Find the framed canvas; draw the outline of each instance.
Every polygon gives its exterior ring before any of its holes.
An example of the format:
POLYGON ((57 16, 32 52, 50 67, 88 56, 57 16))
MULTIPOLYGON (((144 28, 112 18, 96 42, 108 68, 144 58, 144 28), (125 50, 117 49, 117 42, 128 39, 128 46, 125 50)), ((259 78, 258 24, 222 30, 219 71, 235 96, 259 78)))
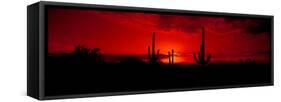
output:
POLYGON ((269 15, 261 15, 226 13, 195 11, 164 9, 99 5, 53 2, 42 1, 28 6, 28 59, 27 94, 32 97, 42 100, 46 99, 69 98, 94 96, 115 95, 160 92, 182 91, 208 89, 262 86, 268 86, 273 85, 273 16, 269 15))

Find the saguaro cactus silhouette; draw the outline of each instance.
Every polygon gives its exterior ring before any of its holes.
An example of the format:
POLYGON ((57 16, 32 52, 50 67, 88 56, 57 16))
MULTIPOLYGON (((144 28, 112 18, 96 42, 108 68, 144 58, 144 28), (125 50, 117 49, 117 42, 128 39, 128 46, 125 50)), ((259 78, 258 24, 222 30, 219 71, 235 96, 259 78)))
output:
POLYGON ((195 60, 197 64, 199 64, 203 65, 208 64, 211 58, 211 54, 210 53, 206 59, 205 58, 205 34, 204 27, 202 27, 202 40, 200 48, 200 51, 198 53, 198 58, 197 58, 195 53, 193 53, 194 59, 195 60))
POLYGON ((172 49, 171 53, 169 50, 168 53, 169 64, 174 64, 174 49, 172 49))
POLYGON ((158 48, 157 53, 156 55, 155 48, 155 34, 153 31, 152 40, 152 52, 149 45, 148 48, 148 58, 150 63, 158 63, 158 62, 160 55, 159 54, 160 50, 158 48))

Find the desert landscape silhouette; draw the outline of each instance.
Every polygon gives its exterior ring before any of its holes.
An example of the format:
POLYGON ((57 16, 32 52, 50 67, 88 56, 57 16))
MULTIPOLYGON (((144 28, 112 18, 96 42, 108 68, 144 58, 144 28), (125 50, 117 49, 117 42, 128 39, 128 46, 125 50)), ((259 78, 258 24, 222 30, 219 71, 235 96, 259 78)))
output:
POLYGON ((181 63, 174 63, 175 50, 171 47, 172 50, 167 52, 168 55, 160 54, 161 50, 154 44, 157 37, 155 32, 152 33, 151 44, 147 48, 147 53, 146 57, 121 55, 113 61, 108 61, 105 59, 113 56, 103 55, 101 48, 88 48, 82 45, 76 45, 71 53, 57 54, 50 54, 47 56, 45 73, 52 73, 50 74, 45 74, 46 91, 46 95, 50 96, 54 95, 77 94, 97 93, 114 92, 139 91, 182 88, 216 87, 220 86, 258 84, 270 83, 271 79, 270 63, 259 63, 254 60, 249 59, 244 61, 239 62, 211 63, 211 54, 206 54, 205 47, 205 34, 204 27, 201 28, 201 44, 198 53, 194 52, 193 56, 196 63, 183 64, 181 63), (160 58, 166 58, 168 63, 161 62, 160 58))

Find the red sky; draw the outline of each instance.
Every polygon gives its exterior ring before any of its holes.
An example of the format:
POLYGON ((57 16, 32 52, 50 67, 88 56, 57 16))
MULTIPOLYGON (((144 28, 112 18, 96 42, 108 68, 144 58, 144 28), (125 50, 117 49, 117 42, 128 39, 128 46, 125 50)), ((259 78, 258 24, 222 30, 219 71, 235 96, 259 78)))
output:
POLYGON ((270 31, 271 25, 269 19, 264 19, 235 17, 196 15, 177 15, 158 13, 151 13, 120 11, 104 11, 91 9, 85 10, 87 9, 63 8, 48 8, 48 53, 68 53, 72 51, 76 45, 81 44, 90 48, 100 48, 103 54, 147 54, 147 48, 151 43, 152 32, 156 32, 156 48, 159 49, 161 54, 166 54, 171 49, 175 49, 175 51, 178 55, 194 57, 191 56, 193 52, 198 52, 201 42, 201 32, 200 27, 205 26, 205 39, 206 53, 212 55, 215 61, 238 61, 242 59, 244 60, 250 58, 259 61, 266 62, 270 60, 270 31))

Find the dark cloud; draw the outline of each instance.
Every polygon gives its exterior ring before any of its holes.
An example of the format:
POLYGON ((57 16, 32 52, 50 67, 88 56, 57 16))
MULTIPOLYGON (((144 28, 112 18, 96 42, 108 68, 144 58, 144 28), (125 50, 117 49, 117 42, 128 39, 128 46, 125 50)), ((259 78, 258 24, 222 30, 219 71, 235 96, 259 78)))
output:
POLYGON ((189 33, 190 32, 194 32, 198 31, 199 28, 203 26, 202 21, 200 17, 192 16, 182 16, 166 15, 161 15, 159 16, 158 27, 161 29, 165 30, 174 29, 185 32, 189 33))
POLYGON ((271 32, 271 21, 268 19, 257 19, 251 18, 253 19, 247 18, 249 19, 243 18, 232 18, 230 17, 225 19, 226 23, 230 24, 230 26, 234 29, 240 29, 246 33, 248 34, 255 35, 269 33, 271 32))
POLYGON ((201 27, 204 26, 214 30, 220 33, 227 32, 236 30, 240 30, 242 34, 243 33, 254 35, 269 33, 270 33, 271 27, 271 21, 267 19, 244 18, 242 17, 224 17, 204 16, 196 16, 192 15, 184 16, 185 15, 179 16, 169 15, 165 15, 161 14, 163 15, 159 15, 158 26, 159 29, 166 30, 174 29, 188 33, 191 33, 198 32, 201 27))
POLYGON ((256 35, 257 34, 261 34, 266 33, 271 31, 271 22, 268 20, 259 20, 261 21, 257 21, 256 25, 250 26, 245 30, 248 32, 248 33, 256 35))

